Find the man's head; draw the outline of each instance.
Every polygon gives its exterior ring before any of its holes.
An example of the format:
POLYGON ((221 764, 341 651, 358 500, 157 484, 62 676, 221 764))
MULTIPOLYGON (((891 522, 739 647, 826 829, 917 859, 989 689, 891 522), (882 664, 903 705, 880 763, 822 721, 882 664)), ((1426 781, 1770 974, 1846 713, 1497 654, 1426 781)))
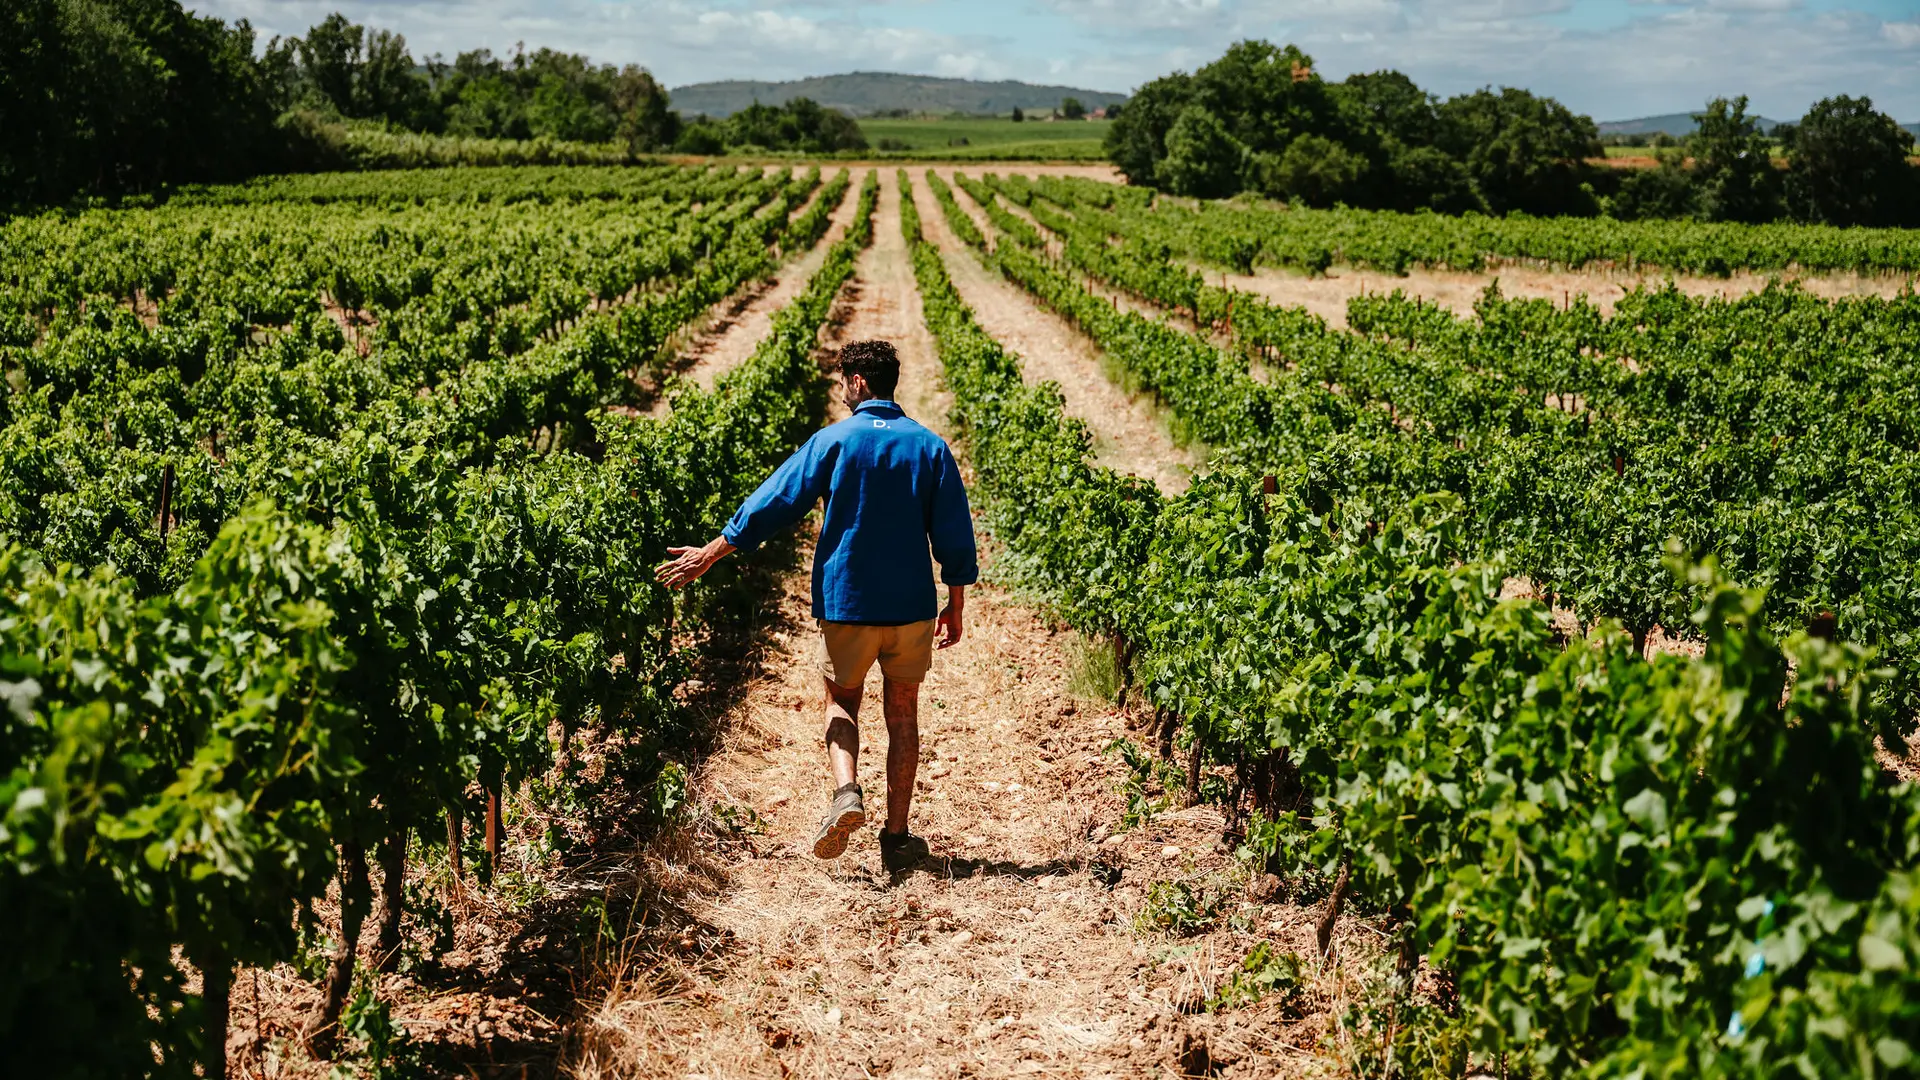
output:
POLYGON ((900 365, 897 354, 891 343, 879 340, 864 340, 845 345, 840 351, 838 364, 842 377, 847 405, 851 409, 864 401, 873 399, 892 400, 898 384, 900 365))

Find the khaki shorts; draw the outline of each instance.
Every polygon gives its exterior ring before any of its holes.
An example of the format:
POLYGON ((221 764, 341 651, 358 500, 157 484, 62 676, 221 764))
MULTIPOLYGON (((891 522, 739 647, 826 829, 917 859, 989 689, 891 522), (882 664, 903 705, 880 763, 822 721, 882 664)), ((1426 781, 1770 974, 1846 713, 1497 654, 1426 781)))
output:
POLYGON ((896 626, 877 626, 835 622, 822 620, 822 673, 837 686, 849 689, 863 685, 868 672, 877 660, 885 677, 896 682, 917 683, 923 682, 932 664, 935 619, 896 626))

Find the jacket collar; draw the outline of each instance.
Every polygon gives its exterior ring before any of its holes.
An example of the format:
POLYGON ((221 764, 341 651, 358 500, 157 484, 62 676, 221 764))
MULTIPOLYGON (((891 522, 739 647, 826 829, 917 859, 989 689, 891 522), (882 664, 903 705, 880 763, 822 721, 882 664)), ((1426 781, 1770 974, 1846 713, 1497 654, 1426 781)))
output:
POLYGON ((904 416, 904 410, 891 400, 874 398, 862 402, 852 410, 853 414, 869 411, 888 413, 899 416, 904 416))

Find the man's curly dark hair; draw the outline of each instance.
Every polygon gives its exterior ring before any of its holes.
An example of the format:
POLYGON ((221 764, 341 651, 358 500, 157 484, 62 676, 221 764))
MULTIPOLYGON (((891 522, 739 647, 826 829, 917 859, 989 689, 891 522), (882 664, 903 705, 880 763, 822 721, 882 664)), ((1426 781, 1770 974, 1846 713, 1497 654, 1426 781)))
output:
POLYGON ((850 343, 839 351, 838 366, 843 375, 861 375, 876 398, 891 400, 898 384, 900 369, 900 362, 893 344, 880 340, 866 340, 850 343))

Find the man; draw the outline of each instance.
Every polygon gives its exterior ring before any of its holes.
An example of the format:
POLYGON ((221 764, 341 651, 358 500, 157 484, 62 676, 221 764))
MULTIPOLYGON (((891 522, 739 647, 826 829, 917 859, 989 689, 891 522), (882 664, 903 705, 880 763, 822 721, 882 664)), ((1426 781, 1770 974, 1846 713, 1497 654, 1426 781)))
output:
POLYGON ((966 587, 978 580, 976 549, 967 497, 952 452, 941 438, 907 417, 894 400, 900 363, 891 343, 863 340, 843 347, 838 364, 850 417, 818 432, 745 501, 719 536, 701 548, 670 547, 674 559, 658 568, 657 578, 671 589, 692 582, 732 550, 749 550, 803 519, 821 498, 826 504, 812 571, 812 613, 822 626, 827 759, 835 790, 812 849, 819 859, 836 859, 867 817, 856 772, 859 749, 858 719, 865 677, 877 660, 883 675, 883 711, 888 733, 886 822, 879 838, 883 863, 890 873, 908 870, 927 854, 926 844, 907 830, 918 760, 917 695, 936 648, 945 649, 961 640, 966 587), (949 600, 939 614, 931 561, 938 560, 949 600))

